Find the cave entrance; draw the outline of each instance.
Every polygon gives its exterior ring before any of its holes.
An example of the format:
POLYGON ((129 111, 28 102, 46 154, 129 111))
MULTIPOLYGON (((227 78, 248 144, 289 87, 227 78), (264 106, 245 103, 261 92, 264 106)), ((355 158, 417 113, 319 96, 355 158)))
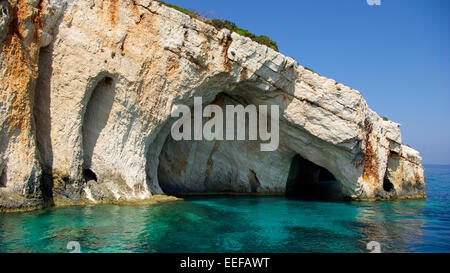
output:
POLYGON ((384 178, 383 185, 383 189, 387 192, 391 192, 394 188, 394 186, 391 182, 387 176, 384 178))
POLYGON ((7 185, 7 172, 5 167, 1 172, 0 170, 0 187, 6 187, 7 185))
POLYGON ((83 177, 86 181, 90 181, 92 180, 97 182, 98 180, 97 175, 90 169, 83 169, 83 177))
POLYGON ((290 168, 286 188, 286 196, 289 197, 310 200, 335 201, 340 201, 344 199, 340 189, 339 184, 335 177, 326 169, 313 163, 297 154, 293 159, 290 168))

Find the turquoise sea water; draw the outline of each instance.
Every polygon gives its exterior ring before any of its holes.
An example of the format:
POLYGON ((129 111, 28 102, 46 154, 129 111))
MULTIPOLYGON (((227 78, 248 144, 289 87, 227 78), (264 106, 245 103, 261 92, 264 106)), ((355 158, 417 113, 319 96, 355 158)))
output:
POLYGON ((426 166, 428 200, 420 200, 384 202, 318 202, 287 199, 281 196, 273 197, 234 197, 226 196, 192 197, 185 200, 148 207, 107 205, 51 209, 36 212, 0 214, 0 252, 70 252, 66 247, 69 241, 79 241, 82 252, 302 252, 369 252, 366 247, 369 241, 379 241, 382 252, 450 252, 450 166, 426 166))

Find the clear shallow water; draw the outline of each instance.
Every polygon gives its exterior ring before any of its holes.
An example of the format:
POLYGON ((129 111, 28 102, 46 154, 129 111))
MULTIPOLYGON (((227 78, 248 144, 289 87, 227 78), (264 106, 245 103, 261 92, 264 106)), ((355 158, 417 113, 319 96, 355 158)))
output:
POLYGON ((68 241, 79 241, 82 252, 368 252, 365 245, 370 241, 379 241, 383 252, 450 252, 450 166, 426 166, 428 200, 424 201, 364 202, 317 202, 293 200, 280 197, 194 197, 181 201, 149 207, 117 206, 109 205, 52 209, 27 213, 0 214, 0 252, 70 252, 66 248, 68 241))

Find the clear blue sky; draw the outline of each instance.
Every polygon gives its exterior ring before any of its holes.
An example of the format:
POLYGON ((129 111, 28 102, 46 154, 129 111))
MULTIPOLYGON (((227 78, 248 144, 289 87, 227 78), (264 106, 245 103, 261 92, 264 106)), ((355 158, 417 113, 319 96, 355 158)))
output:
POLYGON ((167 2, 187 8, 201 11, 218 18, 227 19, 259 35, 267 35, 277 42, 282 53, 296 59, 300 64, 310 67, 322 75, 361 91, 371 108, 381 115, 402 124, 403 142, 420 151, 425 164, 450 164, 450 0, 381 0, 381 6, 369 6, 365 0, 228 0, 224 1, 210 0, 165 0, 167 2))

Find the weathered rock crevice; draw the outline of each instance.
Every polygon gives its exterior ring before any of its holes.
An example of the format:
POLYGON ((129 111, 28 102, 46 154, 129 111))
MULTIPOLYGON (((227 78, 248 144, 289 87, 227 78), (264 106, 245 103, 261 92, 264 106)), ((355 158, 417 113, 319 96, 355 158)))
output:
POLYGON ((7 169, 5 168, 0 171, 0 187, 6 188, 5 187, 7 186, 7 169))
POLYGON ((36 133, 37 147, 39 151, 40 161, 43 168, 49 172, 51 172, 53 158, 51 132, 51 114, 50 110, 51 100, 51 94, 52 60, 52 47, 50 46, 40 49, 38 68, 38 75, 34 100, 34 118, 36 126, 36 133))
POLYGON ((10 5, 8 1, 1 1, 0 4, 0 44, 1 44, 8 34, 10 30, 10 23, 13 16, 11 16, 11 9, 10 5))

